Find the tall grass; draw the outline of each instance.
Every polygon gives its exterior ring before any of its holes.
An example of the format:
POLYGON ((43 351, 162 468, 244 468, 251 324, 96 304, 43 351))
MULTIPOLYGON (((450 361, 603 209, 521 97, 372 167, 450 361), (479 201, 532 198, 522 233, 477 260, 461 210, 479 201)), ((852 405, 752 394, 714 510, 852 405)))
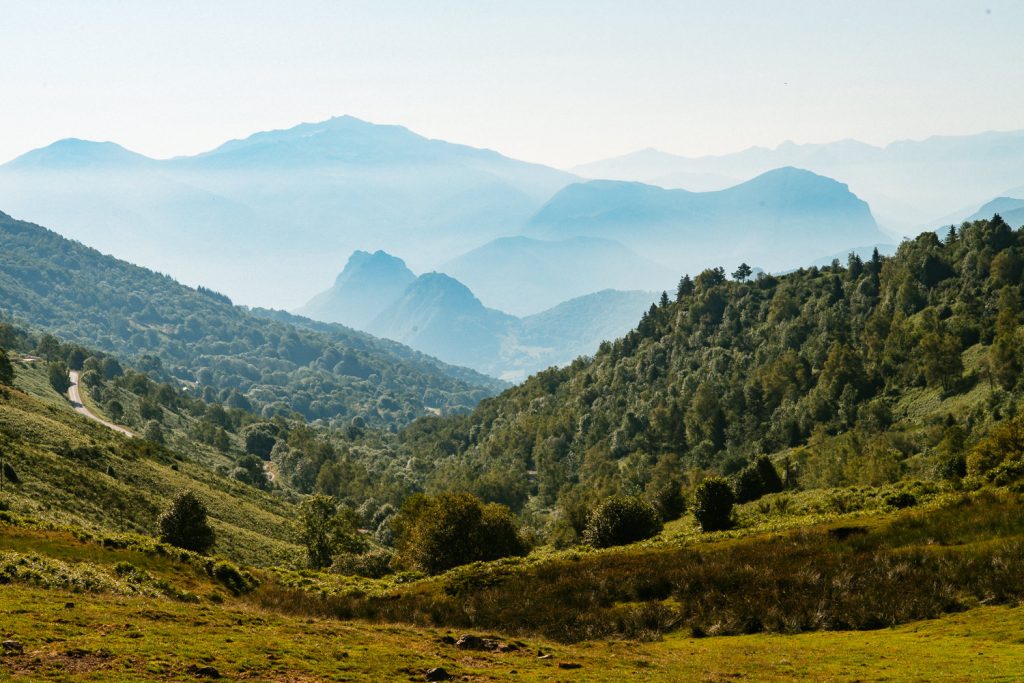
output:
POLYGON ((682 627, 697 635, 879 628, 965 609, 980 603, 1018 603, 1024 598, 1024 518, 1018 495, 984 493, 964 497, 945 508, 905 513, 892 523, 872 528, 817 528, 699 548, 654 549, 597 553, 517 568, 481 564, 381 595, 327 596, 267 585, 256 596, 268 608, 339 617, 538 634, 568 642, 601 637, 652 639, 682 627))

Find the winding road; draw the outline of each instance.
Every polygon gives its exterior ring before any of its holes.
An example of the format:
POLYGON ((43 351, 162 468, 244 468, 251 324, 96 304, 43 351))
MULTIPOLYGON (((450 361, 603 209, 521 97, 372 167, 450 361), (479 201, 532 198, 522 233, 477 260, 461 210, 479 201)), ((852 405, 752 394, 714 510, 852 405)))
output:
POLYGON ((107 421, 101 418, 87 408, 83 403, 79 389, 79 382, 80 372, 72 370, 69 373, 70 385, 68 389, 67 396, 74 410, 80 414, 126 436, 134 438, 135 434, 126 428, 107 421))

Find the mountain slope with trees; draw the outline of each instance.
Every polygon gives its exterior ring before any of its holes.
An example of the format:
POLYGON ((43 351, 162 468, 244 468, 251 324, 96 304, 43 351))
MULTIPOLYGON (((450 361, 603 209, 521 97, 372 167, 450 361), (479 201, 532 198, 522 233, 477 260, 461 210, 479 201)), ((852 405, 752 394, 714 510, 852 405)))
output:
POLYGON ((731 280, 721 267, 682 279, 676 295, 650 307, 636 329, 617 341, 604 344, 593 359, 542 372, 495 398, 484 401, 471 416, 420 421, 403 431, 401 447, 425 462, 438 463, 426 486, 441 489, 454 484, 513 506, 553 532, 558 525, 579 525, 579 510, 612 493, 640 494, 676 477, 691 488, 708 471, 736 475, 762 454, 770 455, 787 486, 813 488, 849 485, 879 485, 908 477, 935 478, 962 476, 966 450, 993 422, 1013 414, 1021 396, 1021 276, 1024 265, 1024 236, 997 217, 953 229, 943 240, 930 231, 902 244, 894 258, 851 259, 847 263, 749 279, 749 269, 738 269, 731 280))
POLYGON ((253 315, 213 290, 184 287, 167 276, 134 266, 65 239, 47 229, 0 214, 0 301, 5 314, 75 341, 131 359, 142 369, 158 377, 175 377, 205 399, 270 415, 298 413, 305 418, 348 422, 355 417, 374 425, 402 425, 429 411, 464 411, 503 385, 466 369, 452 367, 400 345, 338 326, 316 331, 253 315))

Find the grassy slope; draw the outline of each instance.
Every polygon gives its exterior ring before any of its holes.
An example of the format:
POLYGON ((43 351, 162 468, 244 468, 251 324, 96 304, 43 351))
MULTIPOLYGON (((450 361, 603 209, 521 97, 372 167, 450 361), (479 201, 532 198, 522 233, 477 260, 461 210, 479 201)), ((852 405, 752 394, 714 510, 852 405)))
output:
POLYGON ((294 506, 277 497, 210 471, 219 461, 228 466, 231 460, 211 449, 171 434, 175 459, 167 462, 129 455, 125 438, 71 411, 68 403, 48 386, 43 368, 18 367, 17 388, 0 397, 0 436, 6 459, 20 476, 21 484, 5 486, 5 498, 14 510, 57 524, 76 524, 98 534, 125 532, 153 534, 158 515, 180 489, 193 489, 206 503, 219 540, 215 551, 247 564, 261 565, 292 562, 300 551, 291 541, 295 537, 294 506))
POLYGON ((565 647, 531 639, 528 650, 504 654, 467 653, 437 642, 441 631, 403 627, 376 627, 330 620, 288 618, 240 604, 198 607, 149 598, 104 599, 29 588, 15 588, 0 609, 5 637, 14 636, 27 647, 25 655, 0 659, 0 671, 24 681, 84 681, 195 680, 188 667, 208 664, 230 679, 277 681, 357 680, 362 681, 424 680, 425 670, 440 665, 463 680, 582 681, 779 680, 896 680, 1013 681, 1024 667, 1024 608, 986 608, 965 614, 882 631, 701 639, 671 637, 659 643, 606 642, 565 647), (574 671, 557 668, 563 661, 582 665, 574 671), (551 659, 537 659, 535 648, 553 654, 551 659), (76 602, 73 610, 63 607, 67 599, 76 602))
MULTIPOLYGON (((233 597, 213 579, 177 558, 148 551, 110 549, 79 541, 67 533, 0 526, 0 544, 6 551, 43 553, 71 565, 87 563, 97 571, 115 577, 117 563, 127 563, 201 597, 197 603, 122 592, 78 592, 17 580, 0 588, 0 637, 18 640, 26 649, 23 655, 0 657, 0 675, 27 681, 82 681, 194 680, 193 666, 212 666, 229 679, 280 681, 348 680, 422 680, 426 669, 439 665, 463 680, 586 681, 649 680, 653 681, 750 679, 757 680, 1013 680, 1024 667, 1024 608, 985 607, 938 619, 877 631, 811 633, 791 636, 761 635, 696 639, 676 634, 654 643, 603 641, 565 645, 530 636, 520 651, 502 654, 465 652, 439 642, 445 630, 288 616, 260 608, 247 596, 233 597), (580 669, 561 669, 559 663, 579 663, 580 669), (538 651, 552 655, 539 660, 538 651)), ((46 583, 45 571, 34 583, 46 583)))

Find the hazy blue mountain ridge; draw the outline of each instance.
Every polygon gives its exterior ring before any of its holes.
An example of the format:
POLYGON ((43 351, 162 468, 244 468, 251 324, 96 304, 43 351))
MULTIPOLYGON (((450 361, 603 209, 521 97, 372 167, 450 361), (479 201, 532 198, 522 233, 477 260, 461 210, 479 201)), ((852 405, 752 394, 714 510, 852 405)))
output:
POLYGON ((416 255, 418 269, 434 266, 462 251, 515 230, 553 193, 576 178, 563 171, 511 159, 496 152, 426 138, 399 126, 378 126, 348 116, 252 135, 195 156, 153 161, 107 142, 63 141, 28 153, 0 167, 0 203, 19 216, 53 226, 57 231, 130 261, 174 275, 186 283, 210 285, 245 303, 291 307, 310 297, 324 273, 337 271, 332 256, 366 246, 416 255))
POLYGON ((922 140, 902 140, 880 147, 853 140, 844 140, 821 144, 799 144, 787 141, 774 148, 754 147, 730 154, 689 157, 651 150, 644 150, 575 167, 571 171, 585 177, 635 180, 668 187, 693 189, 685 180, 695 174, 747 179, 775 168, 790 166, 804 168, 848 184, 852 191, 869 203, 881 224, 903 234, 916 233, 918 229, 934 223, 935 217, 949 214, 967 205, 977 205, 1018 185, 1024 174, 1024 130, 953 136, 935 136, 922 140))
POLYGON ((550 239, 580 236, 618 239, 645 256, 670 266, 677 273, 698 271, 713 265, 732 265, 741 261, 773 270, 795 267, 812 256, 837 251, 853 244, 866 244, 890 241, 875 223, 868 205, 850 192, 846 185, 804 170, 783 167, 726 190, 698 193, 681 190, 669 190, 635 182, 595 181, 574 184, 560 191, 531 218, 527 232, 533 236, 550 239))

